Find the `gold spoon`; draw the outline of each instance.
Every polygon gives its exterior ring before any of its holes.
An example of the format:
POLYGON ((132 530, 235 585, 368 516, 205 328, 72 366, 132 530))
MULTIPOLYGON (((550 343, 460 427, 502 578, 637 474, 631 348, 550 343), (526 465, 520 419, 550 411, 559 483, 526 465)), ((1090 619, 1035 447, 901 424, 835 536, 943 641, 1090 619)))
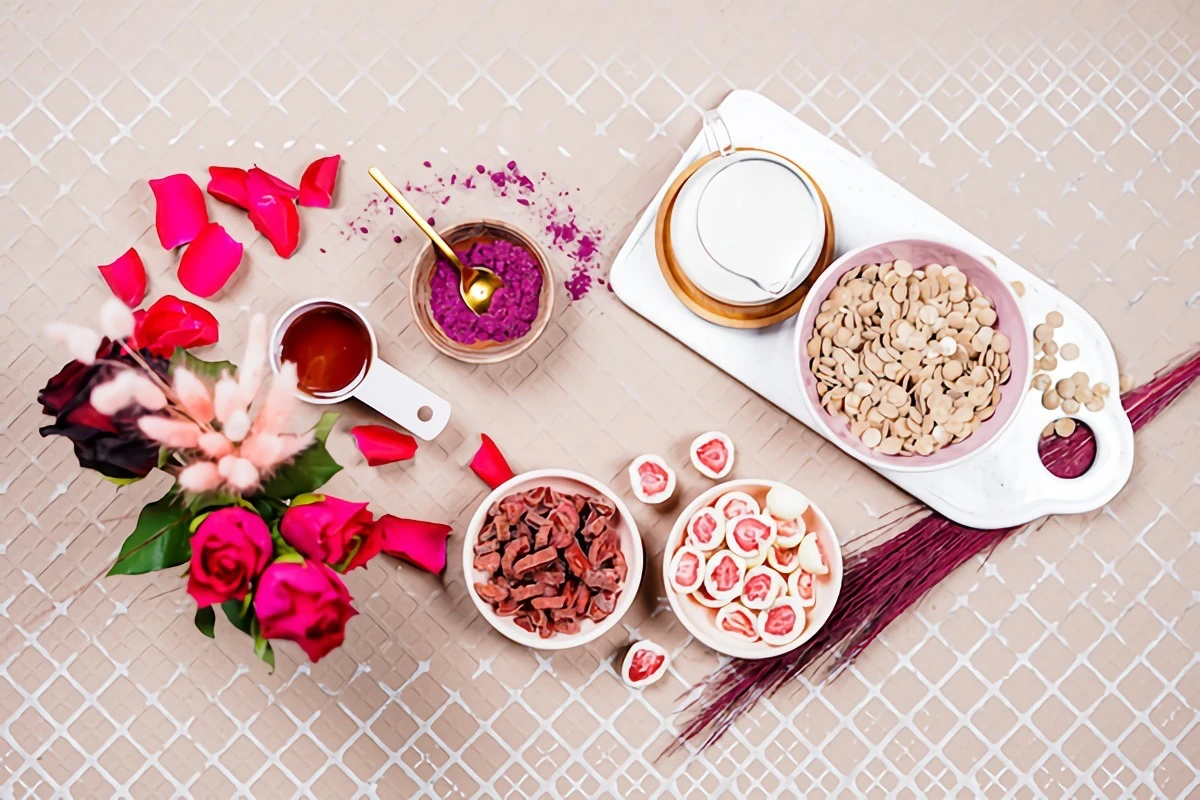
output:
POLYGON ((503 280, 494 272, 484 267, 467 267, 453 250, 411 205, 383 173, 376 167, 371 167, 368 171, 370 176, 401 209, 406 213, 457 271, 460 277, 459 287, 461 296, 468 308, 478 315, 486 314, 495 291, 503 286, 503 280))

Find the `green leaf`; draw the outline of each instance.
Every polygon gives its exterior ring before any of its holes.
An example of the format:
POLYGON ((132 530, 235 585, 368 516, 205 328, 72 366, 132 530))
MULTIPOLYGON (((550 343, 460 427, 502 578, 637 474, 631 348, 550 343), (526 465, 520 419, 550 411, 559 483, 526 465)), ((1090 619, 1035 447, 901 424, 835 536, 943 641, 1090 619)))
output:
POLYGON ((296 496, 311 493, 323 485, 342 468, 327 451, 325 442, 338 416, 334 413, 325 413, 313 428, 316 438, 315 443, 299 454, 291 463, 280 468, 262 488, 259 493, 268 497, 287 500, 296 496))
POLYGON ((254 638, 255 654, 262 660, 269 665, 272 674, 275 669, 275 658, 273 649, 269 641, 263 637, 256 617, 252 623, 252 634, 254 638))
POLYGON ((177 491, 173 487, 165 495, 142 509, 134 530, 125 541, 115 563, 107 574, 142 574, 187 563, 191 556, 189 525, 192 516, 178 501, 177 491))
POLYGON ((288 505, 291 507, 295 507, 318 503, 323 501, 326 496, 322 494, 314 493, 307 493, 293 497, 288 505))
POLYGON ((324 443, 340 415, 335 412, 326 412, 321 417, 313 428, 314 433, 317 441, 324 443))
MULTIPOLYGON (((254 618, 249 607, 244 601, 234 600, 228 600, 221 604, 222 610, 233 626, 245 633, 250 634, 254 618)), ((247 594, 247 600, 252 596, 247 594)))
POLYGON ((194 517, 188 527, 189 534, 194 534, 198 528, 209 515, 212 512, 204 512, 194 517))
POLYGON ((194 619, 195 626, 205 635, 210 638, 215 638, 214 630, 215 624, 215 612, 211 606, 205 606, 207 607, 197 608, 194 619))
POLYGON ((143 479, 139 477, 121 478, 113 477, 101 474, 101 477, 105 480, 117 486, 123 486, 138 482, 143 479))
POLYGON ((216 380, 221 377, 222 372, 226 372, 231 376, 236 375, 236 366, 228 361, 206 361, 193 356, 185 348, 176 348, 170 359, 170 365, 172 369, 181 366, 200 377, 216 380))
POLYGON ((227 492, 220 491, 191 495, 186 508, 193 513, 197 513, 209 510, 231 506, 239 506, 248 510, 256 510, 253 505, 240 496, 227 492))
POLYGON ((157 466, 160 470, 167 465, 172 459, 174 451, 165 447, 160 447, 157 462, 157 466))
POLYGON ((306 560, 299 552, 292 548, 288 548, 289 552, 283 552, 274 559, 273 563, 305 564, 306 560))

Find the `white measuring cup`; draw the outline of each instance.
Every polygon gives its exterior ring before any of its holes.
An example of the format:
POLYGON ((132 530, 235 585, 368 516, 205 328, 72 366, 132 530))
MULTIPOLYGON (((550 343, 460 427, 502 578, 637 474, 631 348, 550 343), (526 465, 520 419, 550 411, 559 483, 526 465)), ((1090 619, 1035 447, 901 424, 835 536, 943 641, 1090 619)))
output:
POLYGON ((449 402, 379 358, 378 343, 373 327, 363 314, 345 302, 329 298, 313 298, 296 304, 281 316, 272 332, 270 347, 272 369, 277 373, 280 369, 283 337, 290 327, 304 312, 324 307, 341 309, 359 321, 370 339, 370 351, 365 368, 344 387, 319 397, 298 390, 297 395, 306 402, 322 405, 337 403, 352 398, 360 400, 423 440, 431 440, 443 431, 449 420, 451 408, 449 402))

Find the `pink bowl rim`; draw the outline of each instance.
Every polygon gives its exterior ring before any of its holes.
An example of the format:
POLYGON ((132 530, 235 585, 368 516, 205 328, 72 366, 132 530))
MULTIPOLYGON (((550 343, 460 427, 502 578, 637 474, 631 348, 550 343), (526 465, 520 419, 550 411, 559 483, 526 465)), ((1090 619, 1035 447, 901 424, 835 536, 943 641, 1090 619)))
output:
MULTIPOLYGON (((936 471, 956 466, 986 450, 1002 436, 1020 412, 1032 372, 1032 346, 1018 297, 1007 281, 980 255, 948 241, 913 235, 867 244, 844 253, 822 274, 811 288, 797 316, 793 356, 797 364, 797 380, 802 400, 818 432, 844 452, 876 469, 893 472, 916 473, 936 471), (994 274, 1001 291, 1005 293, 1017 318, 1015 323, 1004 327, 1021 331, 1020 337, 1009 336, 1013 346, 1025 350, 1024 367, 1020 375, 1014 370, 1002 392, 1017 392, 1017 399, 998 424, 990 430, 982 440, 976 441, 977 433, 963 443, 974 445, 951 457, 932 463, 923 463, 927 456, 888 456, 849 446, 834 427, 829 415, 814 399, 806 384, 806 379, 811 377, 806 348, 817 307, 828 297, 834 283, 847 271, 861 264, 872 263, 872 259, 862 259, 863 254, 876 249, 910 246, 929 246, 953 251, 960 257, 994 274)), ((952 445, 936 452, 947 453, 962 445, 952 445)))

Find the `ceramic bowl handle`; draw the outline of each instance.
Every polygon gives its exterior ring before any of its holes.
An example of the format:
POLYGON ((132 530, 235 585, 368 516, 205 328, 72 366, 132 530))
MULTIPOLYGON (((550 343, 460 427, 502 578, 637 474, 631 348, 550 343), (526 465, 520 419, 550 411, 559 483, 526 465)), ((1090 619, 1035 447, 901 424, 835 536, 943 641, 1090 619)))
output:
POLYGON ((731 135, 727 126, 717 109, 712 109, 705 113, 703 119, 702 133, 705 144, 709 152, 715 152, 723 156, 731 155, 735 150, 731 135))
POLYGON ((421 439, 428 441, 433 439, 444 430, 449 420, 451 407, 448 401, 381 360, 377 358, 373 362, 368 373, 359 385, 354 389, 353 396, 365 403, 421 439))
POLYGON ((1134 446, 1132 426, 1120 406, 1119 398, 1113 397, 1108 402, 1117 407, 1095 412, 1083 410, 1073 416, 1091 429, 1095 439, 1096 449, 1093 463, 1087 471, 1075 478, 1060 478, 1050 473, 1040 461, 1036 445, 1027 449, 1035 463, 1025 465, 1028 469, 1040 471, 1040 479, 1031 482, 1030 505, 1036 505, 1043 514, 1056 513, 1080 513, 1099 508, 1109 501, 1123 488, 1131 472, 1132 460, 1125 456, 1134 446))

